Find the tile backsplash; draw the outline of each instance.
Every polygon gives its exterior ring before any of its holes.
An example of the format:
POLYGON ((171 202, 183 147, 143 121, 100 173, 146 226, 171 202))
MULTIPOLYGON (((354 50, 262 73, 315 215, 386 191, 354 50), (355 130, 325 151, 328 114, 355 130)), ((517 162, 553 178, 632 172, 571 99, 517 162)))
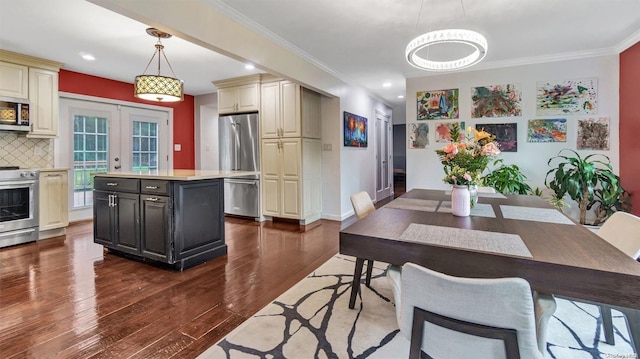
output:
POLYGON ((0 166, 18 166, 22 168, 53 168, 54 162, 53 139, 38 139, 22 137, 14 132, 0 132, 0 166))

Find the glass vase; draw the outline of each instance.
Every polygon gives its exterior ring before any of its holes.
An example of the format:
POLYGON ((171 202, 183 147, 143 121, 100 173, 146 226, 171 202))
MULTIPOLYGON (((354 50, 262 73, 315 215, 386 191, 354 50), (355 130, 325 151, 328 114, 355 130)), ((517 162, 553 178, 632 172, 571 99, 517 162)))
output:
POLYGON ((476 185, 469 185, 468 188, 469 188, 470 196, 470 207, 472 208, 476 207, 475 206, 478 202, 478 186, 476 185))
POLYGON ((454 185, 451 194, 451 201, 452 211, 453 215, 463 217, 469 216, 471 207, 471 198, 468 186, 458 185, 454 185))

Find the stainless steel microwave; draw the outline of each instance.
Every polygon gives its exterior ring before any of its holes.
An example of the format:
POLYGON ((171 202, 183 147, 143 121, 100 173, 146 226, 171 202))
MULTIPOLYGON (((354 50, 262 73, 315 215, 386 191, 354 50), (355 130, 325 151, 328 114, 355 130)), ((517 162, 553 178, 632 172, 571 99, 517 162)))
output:
POLYGON ((28 100, 0 97, 0 130, 9 131, 30 131, 30 123, 29 104, 28 100))

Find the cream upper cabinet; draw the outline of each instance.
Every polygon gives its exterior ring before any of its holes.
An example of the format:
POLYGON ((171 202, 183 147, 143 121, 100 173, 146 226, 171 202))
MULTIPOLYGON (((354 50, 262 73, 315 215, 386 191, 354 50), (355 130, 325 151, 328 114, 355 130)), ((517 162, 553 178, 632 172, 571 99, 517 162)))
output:
POLYGON ((28 99, 28 67, 22 65, 6 62, 0 62, 0 96, 28 99))
POLYGON ((260 110, 260 84, 263 74, 252 75, 222 80, 212 82, 218 90, 218 114, 228 114, 250 112, 255 112, 260 110))
POLYGON ((29 90, 31 130, 26 137, 49 138, 55 138, 58 134, 59 103, 58 90, 58 72, 34 68, 29 68, 29 90))
POLYGON ((321 138, 320 115, 320 95, 310 90, 304 89, 299 85, 289 81, 278 81, 274 82, 263 83, 261 87, 261 130, 262 138, 273 138, 296 137, 321 138))
POLYGON ((282 137, 301 137, 301 114, 300 110, 301 106, 301 99, 300 97, 301 89, 299 85, 288 81, 282 81, 280 84, 281 124, 280 122, 281 134, 282 137))
POLYGON ((58 86, 58 73, 63 64, 61 63, 3 50, 0 50, 0 96, 27 98, 29 102, 29 110, 31 129, 25 136, 36 138, 56 138, 58 134, 59 101, 58 86))
POLYGON ((43 170, 40 175, 39 184, 39 230, 42 231, 67 227, 69 222, 68 219, 68 170, 43 170))
POLYGON ((268 83, 261 84, 261 108, 260 112, 261 132, 262 138, 278 138, 280 133, 280 108, 281 110, 280 101, 280 87, 279 82, 272 82, 268 83))
POLYGON ((219 88, 218 93, 218 113, 223 114, 258 111, 260 102, 259 93, 259 83, 253 83, 238 86, 223 88, 219 88))

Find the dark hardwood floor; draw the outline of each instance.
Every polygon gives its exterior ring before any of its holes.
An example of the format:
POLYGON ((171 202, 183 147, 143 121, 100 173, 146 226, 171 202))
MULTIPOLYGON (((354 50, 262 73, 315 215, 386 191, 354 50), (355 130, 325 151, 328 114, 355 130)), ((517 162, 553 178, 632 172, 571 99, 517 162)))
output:
POLYGON ((70 225, 66 236, 0 249, 0 358, 41 358, 45 357, 78 358, 191 358, 195 357, 337 253, 340 223, 322 220, 320 226, 303 231, 297 225, 277 222, 260 224, 242 219, 226 218, 226 240, 229 247, 228 255, 182 272, 171 271, 123 258, 103 251, 103 247, 92 242, 92 221, 70 225))

